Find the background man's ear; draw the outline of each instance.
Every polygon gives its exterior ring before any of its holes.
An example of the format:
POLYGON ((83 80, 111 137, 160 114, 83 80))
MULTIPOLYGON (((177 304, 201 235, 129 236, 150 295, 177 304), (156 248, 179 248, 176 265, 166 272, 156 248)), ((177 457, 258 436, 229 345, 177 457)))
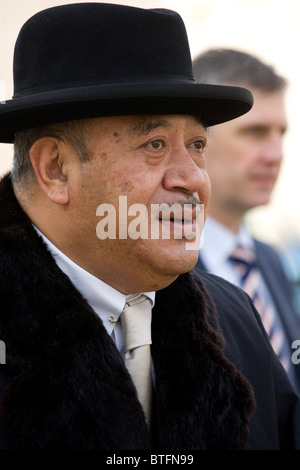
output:
POLYGON ((62 147, 61 142, 58 138, 52 137, 43 137, 35 142, 31 148, 30 153, 30 159, 38 180, 40 187, 51 201, 58 204, 67 204, 69 200, 68 187, 68 182, 67 177, 64 173, 63 166, 62 147))

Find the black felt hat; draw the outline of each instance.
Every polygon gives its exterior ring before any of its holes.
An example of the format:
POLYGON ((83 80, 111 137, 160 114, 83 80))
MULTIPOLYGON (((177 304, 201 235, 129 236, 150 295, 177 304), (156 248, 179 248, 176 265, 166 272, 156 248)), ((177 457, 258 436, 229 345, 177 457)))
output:
POLYGON ((239 87, 197 84, 194 80, 190 52, 185 27, 181 18, 176 12, 164 9, 145 9, 112 4, 96 3, 78 3, 49 8, 36 14, 25 23, 20 32, 16 42, 14 56, 14 97, 0 105, 0 142, 12 142, 17 131, 47 123, 100 116, 139 114, 189 114, 200 115, 208 127, 237 117, 247 112, 253 104, 253 97, 249 90, 239 87))

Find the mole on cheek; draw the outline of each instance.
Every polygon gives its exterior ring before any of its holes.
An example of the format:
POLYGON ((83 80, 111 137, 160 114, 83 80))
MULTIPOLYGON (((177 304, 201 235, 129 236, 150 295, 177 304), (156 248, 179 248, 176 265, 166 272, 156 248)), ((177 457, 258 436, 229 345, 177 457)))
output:
POLYGON ((121 137, 120 137, 118 132, 116 130, 113 134, 113 135, 115 138, 116 143, 119 143, 121 141, 121 137))
POLYGON ((133 189, 133 186, 131 182, 124 181, 123 183, 119 184, 120 192, 122 193, 126 193, 127 191, 127 193, 133 189))
POLYGON ((100 156, 101 160, 102 161, 106 161, 108 157, 108 154, 106 152, 102 152, 100 156))

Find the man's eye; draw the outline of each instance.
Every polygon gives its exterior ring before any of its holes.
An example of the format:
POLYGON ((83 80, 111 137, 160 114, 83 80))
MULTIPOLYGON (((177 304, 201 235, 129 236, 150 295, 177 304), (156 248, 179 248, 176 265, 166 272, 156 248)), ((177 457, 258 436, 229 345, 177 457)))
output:
POLYGON ((196 140, 198 141, 193 142, 192 146, 200 153, 202 153, 204 151, 206 144, 207 143, 203 140, 196 140))
POLYGON ((148 143, 148 145, 154 149, 157 150, 159 150, 163 148, 163 142, 160 140, 154 140, 148 143))

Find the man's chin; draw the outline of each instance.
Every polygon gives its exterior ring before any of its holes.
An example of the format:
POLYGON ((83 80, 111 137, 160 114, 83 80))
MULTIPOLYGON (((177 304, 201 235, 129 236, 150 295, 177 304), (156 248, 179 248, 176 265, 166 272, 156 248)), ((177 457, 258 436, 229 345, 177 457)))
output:
POLYGON ((180 248, 171 252, 169 252, 166 261, 166 269, 168 273, 173 274, 177 276, 181 274, 185 273, 193 269, 197 262, 199 253, 198 249, 191 249, 189 250, 184 247, 180 246, 180 248))

